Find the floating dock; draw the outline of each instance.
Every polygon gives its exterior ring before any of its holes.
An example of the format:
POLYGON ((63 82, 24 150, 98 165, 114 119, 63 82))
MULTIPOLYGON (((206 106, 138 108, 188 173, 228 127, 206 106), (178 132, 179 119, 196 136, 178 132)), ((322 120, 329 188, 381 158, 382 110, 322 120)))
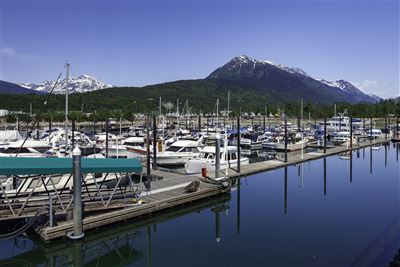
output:
MULTIPOLYGON (((83 231, 94 229, 130 219, 136 218, 179 206, 203 199, 227 193, 231 190, 228 186, 227 188, 219 185, 208 183, 201 183, 199 189, 194 192, 186 192, 185 188, 193 181, 197 180, 201 177, 189 176, 184 176, 177 174, 160 171, 154 171, 153 174, 164 175, 163 179, 151 183, 152 189, 144 192, 141 198, 142 203, 116 210, 89 216, 83 219, 83 231)), ((73 230, 73 220, 61 222, 57 225, 52 227, 46 227, 35 229, 43 240, 47 241, 63 237, 73 230)))

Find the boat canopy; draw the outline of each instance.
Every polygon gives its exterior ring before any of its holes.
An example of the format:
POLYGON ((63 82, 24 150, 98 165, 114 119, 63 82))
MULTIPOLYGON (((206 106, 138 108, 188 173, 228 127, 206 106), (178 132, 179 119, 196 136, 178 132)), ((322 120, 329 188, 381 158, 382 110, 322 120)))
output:
MULTIPOLYGON (((0 175, 40 175, 44 174, 48 175, 55 174, 63 174, 72 173, 73 169, 72 158, 35 158, 13 157, 2 157, 0 160, 0 175)), ((81 165, 81 170, 83 174, 88 173, 112 173, 133 172, 140 173, 142 170, 142 164, 136 159, 121 159, 99 158, 82 158, 81 165)))

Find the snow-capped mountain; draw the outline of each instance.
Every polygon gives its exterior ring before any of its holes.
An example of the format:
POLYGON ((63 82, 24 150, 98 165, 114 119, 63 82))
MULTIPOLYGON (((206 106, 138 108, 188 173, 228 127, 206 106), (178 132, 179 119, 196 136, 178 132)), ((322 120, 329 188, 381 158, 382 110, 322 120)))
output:
MULTIPOLYGON (((96 79, 95 77, 87 75, 82 75, 77 77, 71 77, 68 82, 68 84, 66 79, 60 80, 59 81, 53 91, 54 94, 64 94, 68 86, 68 93, 80 93, 89 92, 97 90, 109 88, 114 86, 105 83, 96 79)), ((30 89, 42 92, 49 93, 55 85, 56 81, 48 81, 46 80, 39 84, 31 83, 20 84, 20 86, 30 89)))
POLYGON ((206 79, 218 79, 229 80, 239 82, 243 82, 258 88, 265 93, 277 96, 279 95, 294 99, 299 98, 309 99, 313 101, 326 102, 349 102, 353 103, 364 102, 377 102, 377 98, 367 94, 349 82, 344 80, 330 81, 314 78, 309 75, 303 70, 299 68, 285 66, 281 64, 270 61, 262 61, 243 55, 234 58, 223 66, 217 69, 210 74, 206 79))

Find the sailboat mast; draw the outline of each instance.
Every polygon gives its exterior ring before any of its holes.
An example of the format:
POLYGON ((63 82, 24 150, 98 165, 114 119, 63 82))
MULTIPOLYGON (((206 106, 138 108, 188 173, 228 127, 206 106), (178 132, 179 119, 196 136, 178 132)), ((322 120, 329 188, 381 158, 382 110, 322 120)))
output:
POLYGON ((65 64, 66 70, 66 82, 65 99, 65 131, 66 143, 68 143, 68 98, 69 80, 69 72, 70 64, 68 63, 65 64))
POLYGON ((301 128, 301 139, 302 137, 301 144, 301 157, 303 160, 304 154, 304 139, 303 118, 303 98, 301 98, 301 124, 300 122, 301 128))
POLYGON ((230 91, 228 91, 228 95, 227 108, 227 112, 226 116, 229 117, 230 105, 230 91))

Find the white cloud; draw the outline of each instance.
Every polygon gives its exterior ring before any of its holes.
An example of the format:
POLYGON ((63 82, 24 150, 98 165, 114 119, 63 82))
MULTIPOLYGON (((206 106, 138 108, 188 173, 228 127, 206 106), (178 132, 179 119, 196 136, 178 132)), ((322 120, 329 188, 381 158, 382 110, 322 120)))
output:
POLYGON ((11 56, 15 54, 15 50, 12 48, 4 46, 5 47, 1 47, 0 50, 0 54, 4 56, 11 56))
POLYGON ((352 82, 356 87, 360 89, 369 94, 373 94, 379 96, 383 98, 388 98, 395 97, 399 96, 399 85, 397 84, 391 84, 383 83, 373 80, 363 80, 365 81, 357 82, 352 82))
POLYGON ((22 53, 11 47, 10 47, 3 45, 0 49, 0 54, 2 57, 6 57, 17 60, 22 61, 27 61, 41 59, 42 57, 37 55, 22 53))

